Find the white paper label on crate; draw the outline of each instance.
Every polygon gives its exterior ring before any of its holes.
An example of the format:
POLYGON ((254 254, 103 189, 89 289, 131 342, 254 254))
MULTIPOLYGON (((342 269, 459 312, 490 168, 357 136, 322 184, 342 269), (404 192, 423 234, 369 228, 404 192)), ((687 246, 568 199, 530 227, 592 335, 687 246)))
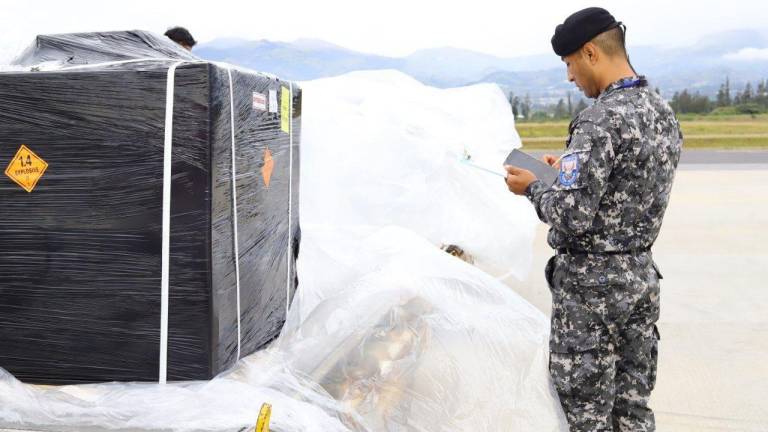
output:
POLYGON ((272 113, 277 113, 278 111, 278 107, 277 90, 269 90, 269 112, 272 113))
POLYGON ((266 111, 267 107, 267 100, 265 95, 261 93, 257 92, 253 92, 253 109, 262 111, 266 111))

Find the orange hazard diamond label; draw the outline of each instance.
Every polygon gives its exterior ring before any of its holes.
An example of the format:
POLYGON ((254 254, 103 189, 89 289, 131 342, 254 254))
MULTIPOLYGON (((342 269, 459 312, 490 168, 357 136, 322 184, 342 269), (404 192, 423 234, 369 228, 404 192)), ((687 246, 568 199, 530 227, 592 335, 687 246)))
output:
POLYGON ((264 164, 261 170, 262 175, 265 186, 268 188, 269 186, 274 167, 274 161, 270 150, 267 148, 264 155, 264 164))
POLYGON ((5 171, 7 176, 21 187, 28 192, 32 192, 40 179, 46 171, 48 164, 41 158, 24 145, 21 146, 5 171))

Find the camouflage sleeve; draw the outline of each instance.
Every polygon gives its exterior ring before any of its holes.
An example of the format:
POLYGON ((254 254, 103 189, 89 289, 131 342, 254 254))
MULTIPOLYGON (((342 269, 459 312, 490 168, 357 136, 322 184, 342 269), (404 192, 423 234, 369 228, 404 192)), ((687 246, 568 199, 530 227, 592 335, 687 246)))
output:
POLYGON ((614 164, 615 156, 613 147, 615 140, 607 130, 591 122, 582 122, 573 129, 567 151, 561 160, 561 168, 558 178, 553 186, 549 187, 540 180, 529 185, 526 195, 533 204, 541 220, 558 230, 571 235, 582 235, 591 227, 614 164))

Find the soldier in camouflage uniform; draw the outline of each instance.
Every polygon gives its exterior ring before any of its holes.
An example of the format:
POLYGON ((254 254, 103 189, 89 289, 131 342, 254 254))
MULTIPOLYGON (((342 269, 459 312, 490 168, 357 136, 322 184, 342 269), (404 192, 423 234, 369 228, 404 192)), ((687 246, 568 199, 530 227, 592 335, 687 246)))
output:
POLYGON ((568 66, 568 76, 590 97, 596 98, 594 104, 578 114, 570 126, 565 153, 558 165, 555 156, 545 156, 544 161, 560 169, 559 175, 553 186, 538 180, 530 171, 508 166, 507 183, 511 191, 528 197, 542 221, 551 226, 547 241, 558 253, 549 260, 545 271, 553 299, 550 344, 550 373, 572 431, 655 431, 654 415, 647 404, 655 383, 659 334, 655 324, 659 316, 659 273, 652 259, 651 248, 659 233, 681 151, 682 136, 673 112, 665 101, 649 88, 645 79, 635 74, 624 51, 624 31, 606 10, 590 8, 570 16, 553 37, 553 46, 568 66), (611 43, 620 45, 620 53, 612 52, 611 43))

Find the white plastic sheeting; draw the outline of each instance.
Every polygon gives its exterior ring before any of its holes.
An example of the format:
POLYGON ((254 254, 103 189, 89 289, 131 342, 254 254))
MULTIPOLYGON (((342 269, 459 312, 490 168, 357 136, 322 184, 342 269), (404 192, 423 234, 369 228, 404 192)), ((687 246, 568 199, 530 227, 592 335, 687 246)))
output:
POLYGON ((301 211, 303 236, 299 267, 300 287, 283 332, 270 349, 245 359, 233 370, 209 382, 157 384, 103 384, 54 388, 24 385, 0 371, 0 426, 45 430, 178 430, 235 431, 253 425, 262 402, 273 404, 272 431, 567 431, 547 375, 548 322, 545 316, 489 274, 524 276, 529 268, 535 215, 525 201, 508 193, 501 179, 457 162, 465 151, 478 163, 493 168, 519 142, 509 107, 501 91, 491 84, 448 90, 430 89, 401 74, 387 71, 360 73, 304 83, 301 211), (474 256, 479 269, 438 250, 439 243, 456 243, 474 256))
POLYGON ((341 77, 302 83, 304 91, 302 130, 302 181, 301 198, 302 224, 400 226, 412 230, 435 244, 457 244, 472 255, 480 268, 496 276, 510 273, 520 279, 526 276, 531 264, 531 246, 537 218, 527 199, 510 194, 502 178, 458 162, 466 150, 476 164, 503 172, 503 162, 510 151, 521 146, 509 104, 498 86, 490 84, 443 90, 426 86, 397 71, 353 72, 341 77))

